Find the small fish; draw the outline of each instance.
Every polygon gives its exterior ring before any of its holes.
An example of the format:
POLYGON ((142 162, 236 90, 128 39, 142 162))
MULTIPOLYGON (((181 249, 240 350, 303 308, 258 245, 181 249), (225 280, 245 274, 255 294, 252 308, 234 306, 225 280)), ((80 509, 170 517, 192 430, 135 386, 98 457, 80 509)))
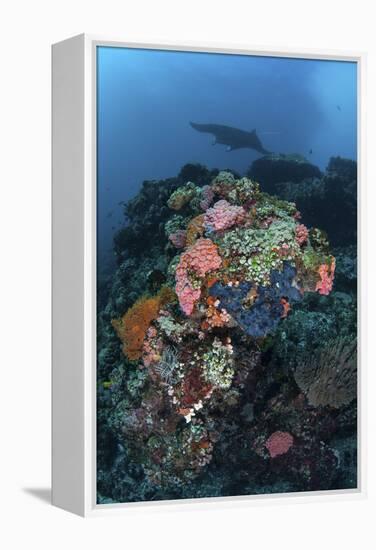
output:
POLYGON ((107 214, 107 218, 109 218, 113 216, 113 211, 111 211, 107 214))
POLYGON ((309 152, 309 154, 312 154, 312 149, 310 149, 309 152))
POLYGON ((341 109, 340 105, 337 105, 336 107, 338 111, 341 111, 341 109))

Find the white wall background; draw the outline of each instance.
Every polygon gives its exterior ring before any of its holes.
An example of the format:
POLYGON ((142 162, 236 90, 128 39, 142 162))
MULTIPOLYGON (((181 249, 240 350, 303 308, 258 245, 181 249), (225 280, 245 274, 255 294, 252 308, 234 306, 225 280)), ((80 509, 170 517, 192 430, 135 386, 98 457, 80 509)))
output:
POLYGON ((131 548, 176 549, 210 548, 325 549, 375 548, 376 487, 375 410, 376 377, 373 351, 375 298, 374 243, 375 237, 375 152, 376 45, 372 1, 316 0, 225 0, 150 0, 60 0, 14 0, 2 3, 0 18, 0 167, 1 181, 0 220, 1 226, 0 375, 0 507, 0 546, 5 549, 131 548), (50 472, 50 120, 50 44, 82 32, 86 32, 148 42, 195 40, 294 48, 358 50, 368 52, 368 101, 367 105, 368 199, 369 330, 370 342, 368 354, 368 499, 356 502, 345 501, 308 504, 258 505, 247 508, 209 509, 202 512, 153 512, 143 509, 128 515, 84 520, 52 507, 47 502, 50 472))

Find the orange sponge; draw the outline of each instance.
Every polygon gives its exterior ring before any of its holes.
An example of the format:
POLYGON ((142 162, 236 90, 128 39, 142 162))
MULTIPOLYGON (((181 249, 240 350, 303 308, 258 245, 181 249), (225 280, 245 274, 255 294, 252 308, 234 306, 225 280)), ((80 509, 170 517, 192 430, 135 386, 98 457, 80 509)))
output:
POLYGON ((112 320, 112 325, 116 331, 118 336, 123 343, 123 353, 131 360, 137 360, 141 358, 143 344, 147 331, 152 321, 158 317, 159 310, 167 303, 172 302, 176 297, 174 291, 167 287, 163 287, 157 296, 151 297, 142 297, 136 301, 134 305, 126 312, 122 318, 112 320))

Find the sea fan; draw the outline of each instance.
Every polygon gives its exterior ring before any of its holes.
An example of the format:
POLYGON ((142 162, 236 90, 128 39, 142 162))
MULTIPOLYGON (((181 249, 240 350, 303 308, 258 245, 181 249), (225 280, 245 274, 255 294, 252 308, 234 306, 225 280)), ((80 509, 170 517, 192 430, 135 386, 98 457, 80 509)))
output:
POLYGON ((328 342, 324 348, 311 355, 306 357, 297 367, 294 374, 297 383, 299 387, 307 396, 309 403, 315 407, 322 406, 330 406, 334 408, 339 408, 350 403, 356 397, 357 385, 357 345, 356 340, 350 342, 345 339, 338 338, 328 342))

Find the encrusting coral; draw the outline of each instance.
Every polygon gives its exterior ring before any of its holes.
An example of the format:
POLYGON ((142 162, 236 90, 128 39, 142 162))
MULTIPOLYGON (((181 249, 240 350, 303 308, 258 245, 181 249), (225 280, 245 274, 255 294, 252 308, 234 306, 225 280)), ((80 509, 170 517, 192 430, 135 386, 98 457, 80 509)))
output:
POLYGON ((276 431, 266 440, 265 446, 269 452, 271 459, 284 454, 288 452, 288 451, 292 446, 294 442, 294 438, 290 433, 281 431, 276 431))
POLYGON ((188 182, 187 184, 173 192, 168 201, 168 207, 176 211, 180 210, 195 197, 198 192, 198 189, 194 183, 188 182))
POLYGON ((279 324, 280 318, 285 318, 293 303, 302 300, 302 295, 297 288, 296 277, 296 270, 286 262, 282 271, 272 270, 270 274, 270 284, 257 286, 245 281, 236 285, 230 284, 225 285, 217 282, 210 288, 209 293, 219 298, 219 302, 247 334, 254 337, 264 337, 279 324))
POLYGON ((200 281, 206 274, 219 268, 222 262, 218 252, 217 246, 209 239, 205 239, 201 238, 181 255, 179 263, 176 269, 176 291, 181 308, 187 316, 192 313, 195 304, 201 296, 200 281))
POLYGON ((304 224, 300 224, 295 227, 296 239, 299 246, 300 246, 307 242, 309 236, 309 232, 307 228, 304 224))

